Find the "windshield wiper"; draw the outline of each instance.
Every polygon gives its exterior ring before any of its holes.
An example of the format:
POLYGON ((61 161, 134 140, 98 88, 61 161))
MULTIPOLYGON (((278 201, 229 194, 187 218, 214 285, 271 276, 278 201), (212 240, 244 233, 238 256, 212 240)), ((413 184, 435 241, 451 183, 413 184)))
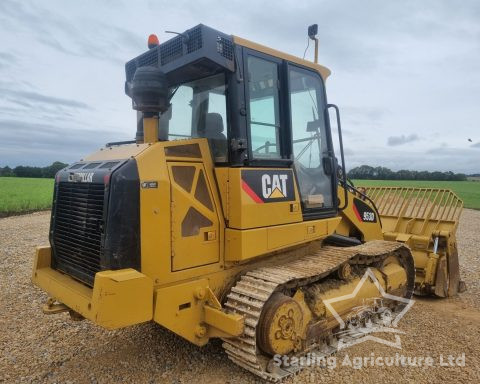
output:
POLYGON ((297 160, 310 148, 314 141, 314 140, 318 138, 319 136, 320 135, 316 134, 315 135, 308 138, 306 138, 294 140, 293 141, 294 145, 296 143, 304 142, 309 141, 295 158, 297 160))

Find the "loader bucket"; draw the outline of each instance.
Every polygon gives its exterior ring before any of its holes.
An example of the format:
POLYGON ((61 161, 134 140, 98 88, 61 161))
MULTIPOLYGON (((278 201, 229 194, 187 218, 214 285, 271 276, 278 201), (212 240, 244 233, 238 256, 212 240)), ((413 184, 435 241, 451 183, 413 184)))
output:
POLYGON ((464 204, 453 191, 446 189, 395 187, 365 187, 366 194, 373 200, 381 217, 384 239, 406 243, 411 249, 415 259, 416 277, 415 290, 417 294, 434 294, 441 297, 452 296, 465 286, 460 281, 458 256, 455 236, 460 215, 464 204))

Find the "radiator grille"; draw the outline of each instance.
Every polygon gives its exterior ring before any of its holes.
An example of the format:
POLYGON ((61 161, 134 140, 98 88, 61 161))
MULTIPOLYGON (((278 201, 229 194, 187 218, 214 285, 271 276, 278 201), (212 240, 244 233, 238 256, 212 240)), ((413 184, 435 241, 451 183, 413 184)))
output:
POLYGON ((52 235, 54 250, 54 263, 55 267, 92 286, 95 273, 101 270, 101 238, 104 202, 104 185, 97 183, 82 183, 60 182, 57 191, 52 235))

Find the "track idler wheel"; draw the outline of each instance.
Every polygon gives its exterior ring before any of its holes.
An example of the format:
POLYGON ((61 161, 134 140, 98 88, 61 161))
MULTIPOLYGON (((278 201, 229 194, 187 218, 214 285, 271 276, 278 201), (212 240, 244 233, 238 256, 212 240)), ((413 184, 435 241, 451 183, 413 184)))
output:
POLYGON ((257 339, 260 349, 266 353, 272 355, 278 354, 285 355, 293 351, 298 351, 301 347, 301 339, 304 329, 303 319, 304 317, 303 311, 299 304, 293 299, 281 293, 277 292, 272 295, 266 303, 261 316, 257 330, 257 339))

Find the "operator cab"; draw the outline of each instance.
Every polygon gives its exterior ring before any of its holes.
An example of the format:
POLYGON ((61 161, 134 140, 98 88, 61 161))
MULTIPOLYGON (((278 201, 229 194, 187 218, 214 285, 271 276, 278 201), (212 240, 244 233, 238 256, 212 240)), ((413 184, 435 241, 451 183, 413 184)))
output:
POLYGON ((304 219, 311 219, 336 215, 338 204, 336 166, 328 118, 324 80, 330 74, 327 69, 318 65, 214 30, 200 24, 126 63, 127 89, 137 68, 148 65, 160 68, 165 74, 168 84, 169 105, 167 110, 159 116, 159 141, 198 138, 208 139, 213 159, 217 167, 293 168, 300 194, 304 219))

